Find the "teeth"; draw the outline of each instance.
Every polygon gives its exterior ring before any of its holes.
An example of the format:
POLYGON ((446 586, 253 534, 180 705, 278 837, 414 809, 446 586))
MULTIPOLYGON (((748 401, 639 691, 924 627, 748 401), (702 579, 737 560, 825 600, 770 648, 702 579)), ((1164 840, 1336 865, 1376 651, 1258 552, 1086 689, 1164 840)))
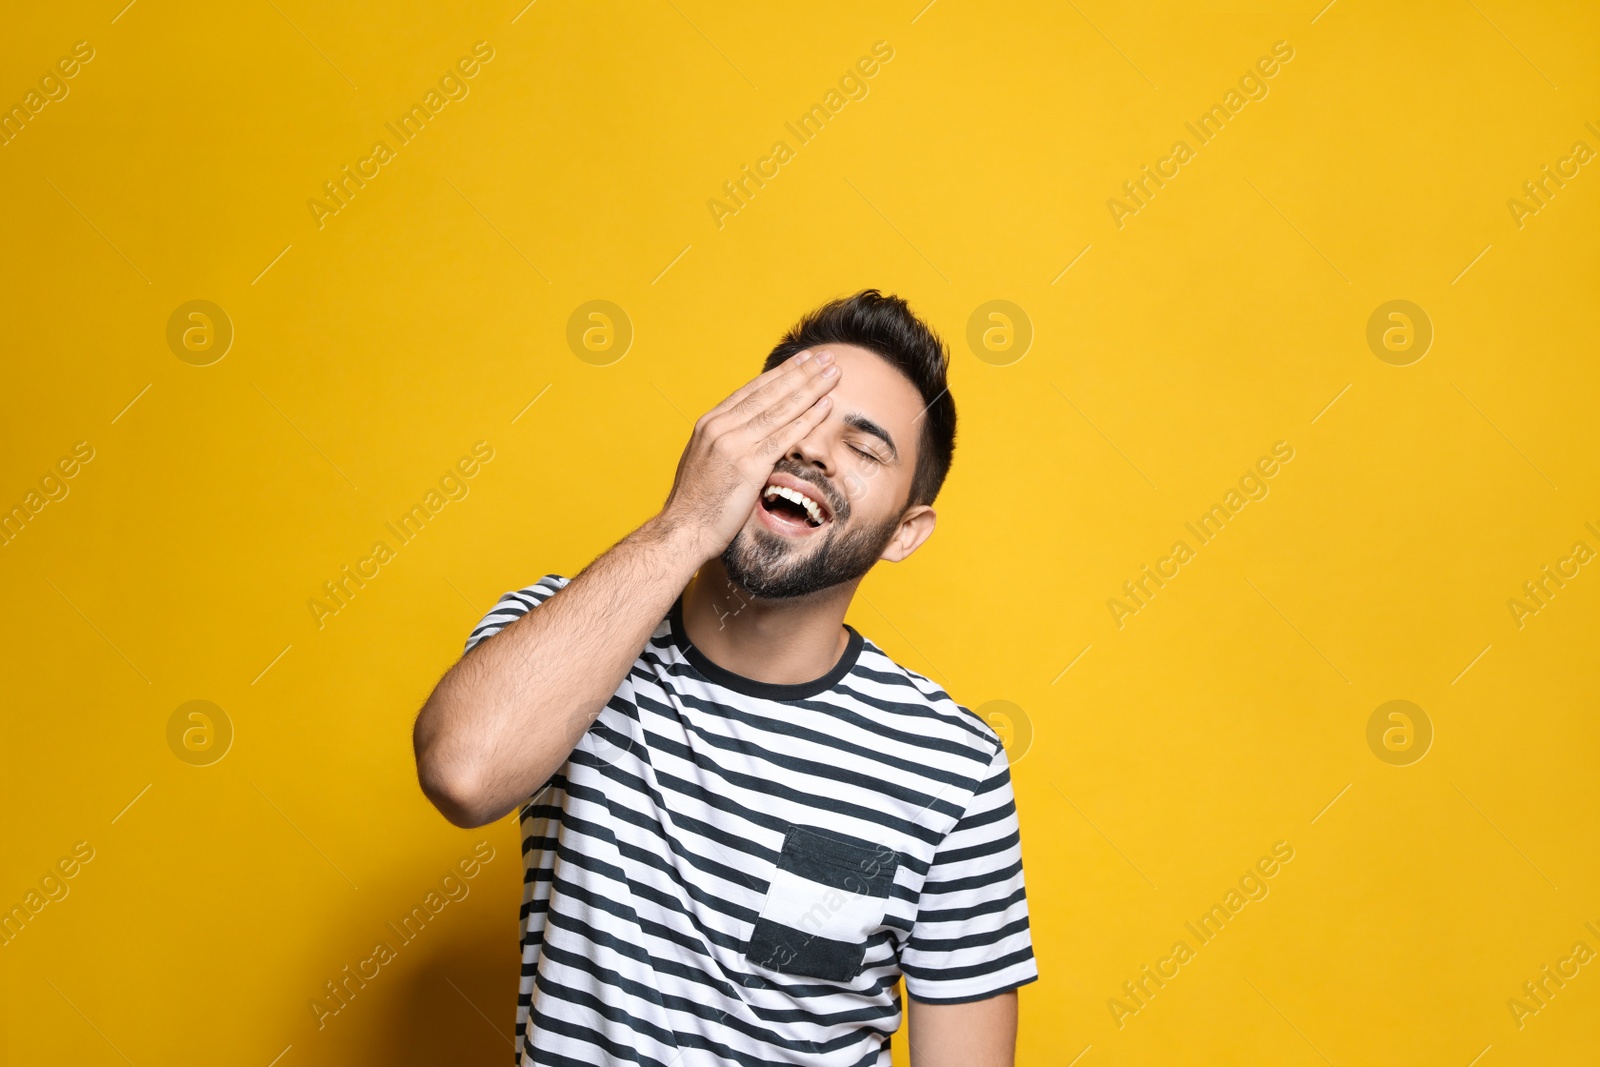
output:
POLYGON ((824 521, 821 509, 816 502, 798 491, 782 486, 773 485, 766 487, 763 494, 764 498, 769 499, 779 497, 790 501, 802 507, 816 526, 820 526, 824 521))

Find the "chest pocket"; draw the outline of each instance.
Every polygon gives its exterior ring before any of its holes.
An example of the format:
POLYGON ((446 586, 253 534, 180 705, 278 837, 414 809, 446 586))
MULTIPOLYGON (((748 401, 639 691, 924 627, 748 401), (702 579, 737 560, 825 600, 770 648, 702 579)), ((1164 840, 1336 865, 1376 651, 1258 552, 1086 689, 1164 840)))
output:
POLYGON ((778 973, 842 982, 851 981, 861 971, 868 935, 882 924, 899 857, 887 847, 825 829, 792 824, 786 833, 776 870, 745 950, 748 962, 778 973))

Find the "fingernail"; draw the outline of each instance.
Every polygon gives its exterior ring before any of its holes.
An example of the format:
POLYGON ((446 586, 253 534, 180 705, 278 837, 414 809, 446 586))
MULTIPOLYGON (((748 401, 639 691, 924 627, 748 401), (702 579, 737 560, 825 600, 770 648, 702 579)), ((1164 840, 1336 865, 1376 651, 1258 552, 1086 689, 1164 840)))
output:
POLYGON ((803 352, 798 356, 797 364, 802 364, 808 361, 813 357, 813 353, 808 350, 803 352))
POLYGON ((826 366, 821 373, 821 377, 832 377, 837 376, 839 370, 837 366, 826 366))
POLYGON ((826 351, 826 350, 819 353, 816 358, 820 364, 827 364, 832 362, 834 357, 831 351, 826 351))

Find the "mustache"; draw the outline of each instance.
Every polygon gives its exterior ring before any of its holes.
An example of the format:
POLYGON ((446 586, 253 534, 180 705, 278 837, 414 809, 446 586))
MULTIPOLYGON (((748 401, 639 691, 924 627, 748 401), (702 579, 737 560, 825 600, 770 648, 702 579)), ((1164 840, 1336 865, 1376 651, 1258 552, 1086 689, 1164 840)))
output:
POLYGON ((774 470, 791 476, 816 488, 825 500, 833 520, 837 522, 850 518, 850 503, 828 481, 813 470, 791 460, 784 460, 775 465, 774 470))

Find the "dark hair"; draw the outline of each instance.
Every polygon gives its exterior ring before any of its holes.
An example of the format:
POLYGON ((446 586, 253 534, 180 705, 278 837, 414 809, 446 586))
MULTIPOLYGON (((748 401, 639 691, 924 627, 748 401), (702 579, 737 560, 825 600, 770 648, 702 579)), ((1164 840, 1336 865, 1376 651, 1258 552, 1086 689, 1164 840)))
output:
POLYGON ((915 385, 923 400, 922 426, 908 504, 932 504, 951 466, 955 444, 956 408, 947 383, 949 356, 946 345, 932 329, 914 315, 904 299, 865 288, 851 297, 836 299, 806 314, 779 342, 765 361, 764 369, 771 369, 802 350, 829 343, 861 346, 886 360, 915 385))

